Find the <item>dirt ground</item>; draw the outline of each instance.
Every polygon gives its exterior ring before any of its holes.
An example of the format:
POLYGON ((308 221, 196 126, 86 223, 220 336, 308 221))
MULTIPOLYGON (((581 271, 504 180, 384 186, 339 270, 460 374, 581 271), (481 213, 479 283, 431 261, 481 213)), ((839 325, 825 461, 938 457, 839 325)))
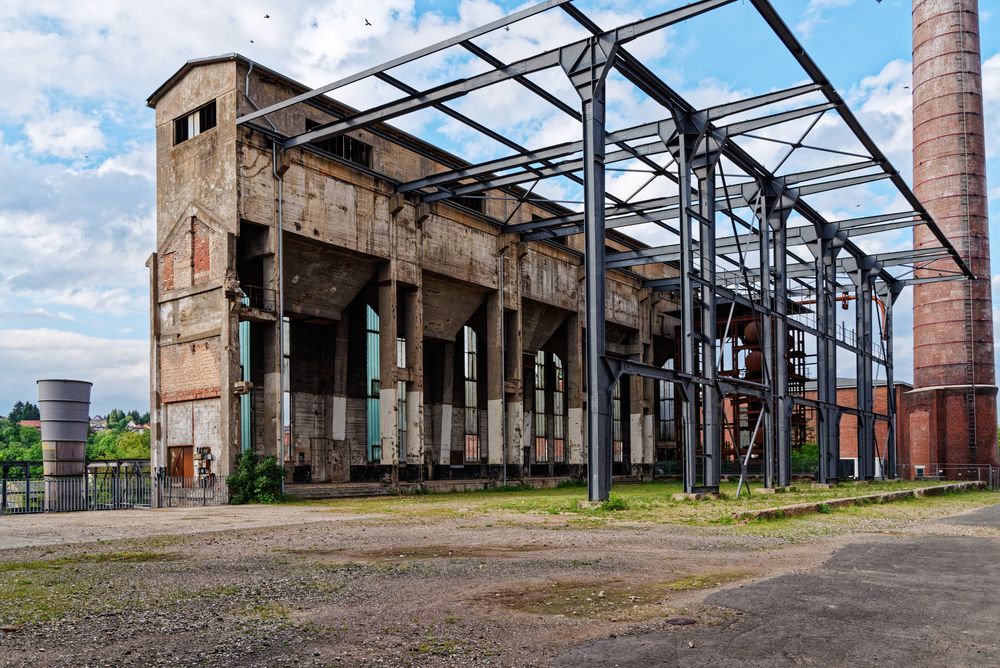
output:
MULTIPOLYGON (((980 510, 1000 504, 999 493, 973 492, 745 525, 635 521, 614 515, 573 515, 495 510, 488 514, 464 513, 475 501, 459 495, 450 503, 455 513, 409 514, 398 506, 360 514, 352 503, 111 512, 0 518, 0 665, 343 666, 395 666, 704 665, 734 658, 733 647, 747 646, 746 665, 847 665, 860 657, 812 650, 778 651, 781 639, 808 637, 832 597, 851 637, 826 639, 829 647, 858 643, 852 627, 877 612, 878 595, 895 608, 951 570, 950 561, 920 556, 920 547, 958 559, 982 559, 1000 547, 1000 511, 980 510), (897 570, 913 554, 916 568, 904 580, 889 572, 891 588, 877 590, 877 569, 897 570), (830 583, 855 581, 844 589, 830 583), (767 616, 777 606, 784 614, 767 616)), ((968 653, 954 656, 945 646, 921 656, 931 663, 975 665, 1000 647, 1000 640, 986 633, 968 653)), ((977 601, 954 585, 933 595, 936 605, 977 601)), ((973 586, 996 592, 1000 576, 992 565, 973 586)), ((995 618, 1000 608, 993 602, 984 619, 995 618)))

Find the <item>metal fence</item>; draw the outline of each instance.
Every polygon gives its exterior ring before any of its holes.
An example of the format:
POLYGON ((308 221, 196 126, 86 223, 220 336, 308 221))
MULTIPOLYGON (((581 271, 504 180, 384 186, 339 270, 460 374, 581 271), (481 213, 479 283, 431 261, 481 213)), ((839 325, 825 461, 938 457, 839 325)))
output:
POLYGON ((12 462, 0 462, 0 514, 14 514, 136 508, 149 508, 151 499, 151 484, 148 462, 139 460, 87 461, 84 475, 42 478, 42 462, 34 461, 12 462))
POLYGON ((988 487, 993 490, 1000 489, 1000 467, 989 465, 899 465, 899 476, 905 479, 925 480, 960 481, 979 481, 987 483, 988 487))
POLYGON ((160 508, 224 505, 229 503, 228 488, 224 479, 214 476, 199 478, 189 478, 166 476, 158 476, 155 480, 156 506, 160 508))
POLYGON ((151 473, 148 462, 136 460, 87 462, 85 475, 46 478, 42 476, 42 461, 0 461, 0 515, 144 508, 160 508, 223 505, 229 502, 228 490, 224 479, 213 476, 202 478, 180 478, 151 473))

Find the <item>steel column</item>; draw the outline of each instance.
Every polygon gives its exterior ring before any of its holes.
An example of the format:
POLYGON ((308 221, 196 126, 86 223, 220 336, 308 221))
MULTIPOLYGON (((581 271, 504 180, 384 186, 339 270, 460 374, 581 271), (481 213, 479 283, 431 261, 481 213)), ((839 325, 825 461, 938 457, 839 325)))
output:
POLYGON ((857 272, 852 272, 856 283, 855 317, 856 315, 856 346, 858 350, 856 357, 857 434, 858 462, 858 479, 869 480, 875 478, 874 461, 873 369, 872 336, 872 286, 874 273, 867 263, 859 266, 857 272))
POLYGON ((817 332, 817 396, 819 403, 819 482, 824 483, 836 482, 839 476, 839 411, 837 404, 836 374, 837 370, 836 355, 836 257, 840 248, 835 226, 825 225, 819 232, 816 245, 817 332))
POLYGON ((760 302, 768 312, 761 316, 761 330, 760 335, 761 349, 764 360, 763 366, 766 376, 763 380, 768 387, 767 398, 763 401, 764 455, 764 486, 770 488, 774 486, 775 425, 774 414, 775 372, 775 350, 773 334, 773 318, 770 313, 773 308, 771 292, 771 264, 772 236, 767 211, 767 199, 762 194, 759 201, 758 216, 760 236, 758 240, 760 285, 760 302))
POLYGON ((610 424, 610 405, 612 378, 606 363, 605 307, 605 79, 608 69, 613 62, 617 46, 614 42, 595 36, 582 44, 560 50, 559 61, 579 94, 582 101, 585 251, 584 255, 586 308, 585 319, 586 332, 585 341, 587 408, 588 477, 588 497, 591 502, 605 501, 610 494, 612 459, 610 424))
POLYGON ((884 356, 886 375, 886 383, 888 424, 885 448, 885 460, 884 475, 889 478, 898 478, 897 461, 896 432, 897 407, 894 378, 893 339, 893 318, 894 304, 903 287, 899 282, 888 285, 880 295, 885 307, 884 315, 885 321, 883 334, 885 346, 884 356))
MULTIPOLYGON (((700 238, 699 246, 701 278, 700 295, 701 373, 707 382, 701 387, 703 430, 703 448, 702 479, 703 487, 717 492, 721 476, 722 450, 722 411, 720 392, 716 382, 717 297, 716 290, 716 231, 715 227, 716 187, 715 181, 716 167, 720 154, 717 147, 713 148, 714 138, 706 136, 703 150, 692 159, 693 170, 698 179, 700 238)), ((681 298, 690 300, 690 293, 684 292, 681 298)))
POLYGON ((788 387, 788 334, 787 319, 788 311, 787 288, 787 241, 788 237, 787 218, 791 211, 782 194, 771 199, 766 221, 776 234, 773 273, 775 283, 774 290, 775 332, 775 372, 774 383, 777 461, 777 485, 783 487, 791 484, 791 419, 793 406, 788 387))

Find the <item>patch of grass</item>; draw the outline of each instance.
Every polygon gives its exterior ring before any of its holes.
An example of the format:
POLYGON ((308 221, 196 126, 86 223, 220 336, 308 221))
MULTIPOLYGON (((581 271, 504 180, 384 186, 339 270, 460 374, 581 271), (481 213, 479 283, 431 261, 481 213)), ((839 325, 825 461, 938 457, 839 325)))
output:
POLYGON ((459 644, 457 640, 437 638, 433 636, 429 636, 424 641, 410 648, 410 652, 421 655, 441 656, 445 657, 454 655, 459 650, 459 644))
POLYGON ((88 564, 117 563, 137 563, 153 561, 162 561, 180 558, 174 555, 145 551, 124 551, 122 552, 89 553, 46 559, 33 560, 17 562, 6 562, 0 563, 0 573, 18 571, 57 570, 65 566, 88 564))
POLYGON ((817 512, 823 514, 830 514, 833 510, 830 505, 824 503, 820 503, 816 508, 817 512))
POLYGON ((609 512, 629 510, 629 503, 623 496, 615 494, 611 494, 608 499, 602 502, 598 508, 601 511, 609 512))
POLYGON ((251 606, 247 611, 247 616, 263 621, 287 621, 291 615, 291 607, 277 602, 270 601, 251 606))
POLYGON ((727 571, 687 576, 664 582, 642 583, 615 581, 600 582, 580 581, 566 581, 549 583, 541 587, 533 586, 525 590, 511 590, 494 595, 488 599, 519 611, 534 614, 560 615, 573 617, 600 618, 614 621, 648 619, 659 615, 662 611, 660 605, 668 600, 671 593, 713 588, 749 577, 749 573, 727 571))

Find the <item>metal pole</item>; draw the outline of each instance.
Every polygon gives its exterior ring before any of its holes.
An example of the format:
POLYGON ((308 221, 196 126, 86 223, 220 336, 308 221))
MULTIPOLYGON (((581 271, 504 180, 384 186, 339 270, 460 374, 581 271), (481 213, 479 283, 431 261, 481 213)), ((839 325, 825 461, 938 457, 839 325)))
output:
POLYGON ((897 461, 896 432, 897 408, 894 379, 893 340, 893 305, 901 289, 896 285, 888 287, 883 297, 885 305, 885 359, 888 423, 886 446, 886 465, 884 473, 887 478, 898 478, 897 461))
POLYGON ((874 459, 873 379, 872 339, 872 273, 868 266, 863 265, 858 268, 855 308, 857 334, 856 339, 856 362, 857 366, 856 385, 858 415, 857 419, 858 439, 858 478, 864 480, 869 480, 875 478, 874 459))

